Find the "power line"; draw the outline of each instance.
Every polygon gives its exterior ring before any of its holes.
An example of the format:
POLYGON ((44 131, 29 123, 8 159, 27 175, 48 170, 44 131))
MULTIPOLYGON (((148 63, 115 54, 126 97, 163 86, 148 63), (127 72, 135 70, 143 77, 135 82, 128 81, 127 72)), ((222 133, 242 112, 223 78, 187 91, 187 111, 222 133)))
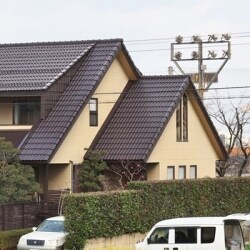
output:
MULTIPOLYGON (((157 41, 172 40, 172 41, 175 40, 175 37, 165 37, 163 38, 154 38, 142 39, 128 40, 124 40, 125 43, 137 43, 144 42, 157 41)), ((232 33, 230 34, 234 37, 232 38, 245 37, 250 37, 250 33, 250 32, 238 32, 236 33, 232 33), (249 35, 247 35, 248 33, 249 35)), ((209 35, 202 35, 199 37, 206 37, 209 35)), ((182 38, 186 39, 190 38, 192 38, 188 36, 182 38)))
MULTIPOLYGON (((169 51, 172 49, 170 48, 159 48, 157 49, 149 49, 133 50, 129 50, 130 53, 145 52, 149 52, 164 51, 169 51)), ((230 45, 239 46, 246 45, 250 45, 250 42, 245 42, 247 43, 236 43, 230 45)), ((190 49, 194 49, 197 47, 195 46, 193 47, 179 47, 180 50, 190 49)), ((222 45, 218 44, 220 45, 212 45, 210 46, 217 47, 222 47, 222 45)), ((209 48, 209 46, 205 46, 208 48, 209 48)))

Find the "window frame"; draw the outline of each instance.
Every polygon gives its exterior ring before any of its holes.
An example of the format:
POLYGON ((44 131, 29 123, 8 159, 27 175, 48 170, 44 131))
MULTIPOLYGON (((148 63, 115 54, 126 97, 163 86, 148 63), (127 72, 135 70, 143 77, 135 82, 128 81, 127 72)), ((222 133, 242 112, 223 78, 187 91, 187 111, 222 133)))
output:
POLYGON ((190 174, 189 178, 192 179, 197 179, 197 165, 190 165, 190 170, 189 174, 190 174), (191 173, 193 172, 191 170, 193 169, 194 167, 194 176, 193 178, 191 173))
POLYGON ((39 101, 16 101, 14 102, 13 103, 13 124, 16 125, 32 125, 34 124, 40 119, 41 105, 39 101))
POLYGON ((184 179, 186 179, 186 165, 179 165, 178 170, 178 178, 179 180, 184 179), (183 171, 184 174, 183 178, 180 178, 180 169, 183 169, 184 173, 183 171))
POLYGON ((168 167, 167 165, 167 180, 174 180, 175 178, 175 166, 171 165, 169 165, 168 167), (170 170, 172 170, 172 178, 169 178, 169 171, 168 170, 172 169, 170 170))
POLYGON ((188 102, 187 95, 184 93, 182 100, 182 140, 184 141, 188 141, 188 102))
POLYGON ((182 117, 181 119, 182 115, 182 112, 181 105, 182 107, 181 103, 178 103, 176 110, 176 138, 177 142, 181 142, 182 140, 182 117))
POLYGON ((179 142, 187 142, 188 140, 188 98, 186 94, 185 92, 177 105, 176 110, 176 141, 179 142))
POLYGON ((98 98, 91 98, 89 101, 89 125, 92 126, 98 126, 98 98))

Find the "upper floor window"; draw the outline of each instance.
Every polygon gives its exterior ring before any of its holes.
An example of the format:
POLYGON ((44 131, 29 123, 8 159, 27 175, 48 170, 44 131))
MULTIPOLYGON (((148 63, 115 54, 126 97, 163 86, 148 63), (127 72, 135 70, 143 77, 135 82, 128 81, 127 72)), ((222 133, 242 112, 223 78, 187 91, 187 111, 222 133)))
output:
POLYGON ((98 99, 96 98, 92 98, 91 100, 90 98, 89 105, 89 111, 90 113, 89 112, 90 120, 90 126, 98 126, 98 99))
POLYGON ((178 103, 176 111, 176 137, 177 141, 187 141, 188 139, 188 103, 187 96, 188 95, 184 94, 180 102, 178 103))
POLYGON ((13 110, 13 121, 15 125, 32 125, 37 122, 40 118, 40 103, 38 102, 16 102, 18 103, 14 103, 13 110))

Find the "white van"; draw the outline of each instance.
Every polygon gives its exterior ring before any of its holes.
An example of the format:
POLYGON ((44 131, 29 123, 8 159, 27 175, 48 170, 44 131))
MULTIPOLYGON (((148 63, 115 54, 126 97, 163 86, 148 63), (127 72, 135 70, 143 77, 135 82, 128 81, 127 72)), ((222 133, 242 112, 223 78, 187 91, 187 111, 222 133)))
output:
POLYGON ((159 222, 152 228, 143 241, 136 244, 136 250, 225 250, 244 250, 244 241, 239 221, 231 218, 227 219, 224 217, 189 217, 187 218, 178 218, 161 221, 159 222))

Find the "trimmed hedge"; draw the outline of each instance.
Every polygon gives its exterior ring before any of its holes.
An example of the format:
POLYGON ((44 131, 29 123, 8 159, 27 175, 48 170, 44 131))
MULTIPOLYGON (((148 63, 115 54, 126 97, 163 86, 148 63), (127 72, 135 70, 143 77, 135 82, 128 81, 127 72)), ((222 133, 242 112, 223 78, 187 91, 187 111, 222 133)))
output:
POLYGON ((142 223, 137 221, 141 220, 141 207, 142 201, 141 192, 131 191, 122 191, 118 192, 102 192, 83 194, 67 195, 64 199, 64 214, 66 218, 65 224, 66 230, 70 233, 67 239, 66 247, 70 249, 80 249, 85 243, 87 239, 99 237, 109 237, 121 235, 127 233, 131 233, 141 231, 141 227, 142 223))
POLYGON ((4 250, 13 248, 17 246, 19 238, 23 235, 28 233, 32 231, 31 229, 18 229, 14 230, 9 230, 0 232, 0 250, 4 250))
POLYGON ((138 190, 143 190, 145 195, 147 198, 146 203, 152 206, 153 211, 157 211, 157 214, 151 213, 147 216, 150 216, 153 222, 160 220, 163 218, 168 218, 190 216, 222 216, 233 213, 247 212, 250 208, 250 177, 242 177, 240 178, 209 178, 193 180, 184 180, 149 182, 131 182, 129 185, 129 189, 138 190))
POLYGON ((140 232, 146 232, 157 222, 164 219, 176 217, 195 216, 222 216, 233 213, 248 212, 250 207, 250 178, 215 178, 217 179, 205 178, 207 179, 189 180, 159 181, 155 182, 131 182, 127 188, 131 190, 116 192, 105 192, 71 195, 64 196, 64 213, 66 217, 66 228, 69 233, 67 240, 67 246, 71 249, 83 247, 87 239, 102 237, 111 237, 127 233, 140 232))

